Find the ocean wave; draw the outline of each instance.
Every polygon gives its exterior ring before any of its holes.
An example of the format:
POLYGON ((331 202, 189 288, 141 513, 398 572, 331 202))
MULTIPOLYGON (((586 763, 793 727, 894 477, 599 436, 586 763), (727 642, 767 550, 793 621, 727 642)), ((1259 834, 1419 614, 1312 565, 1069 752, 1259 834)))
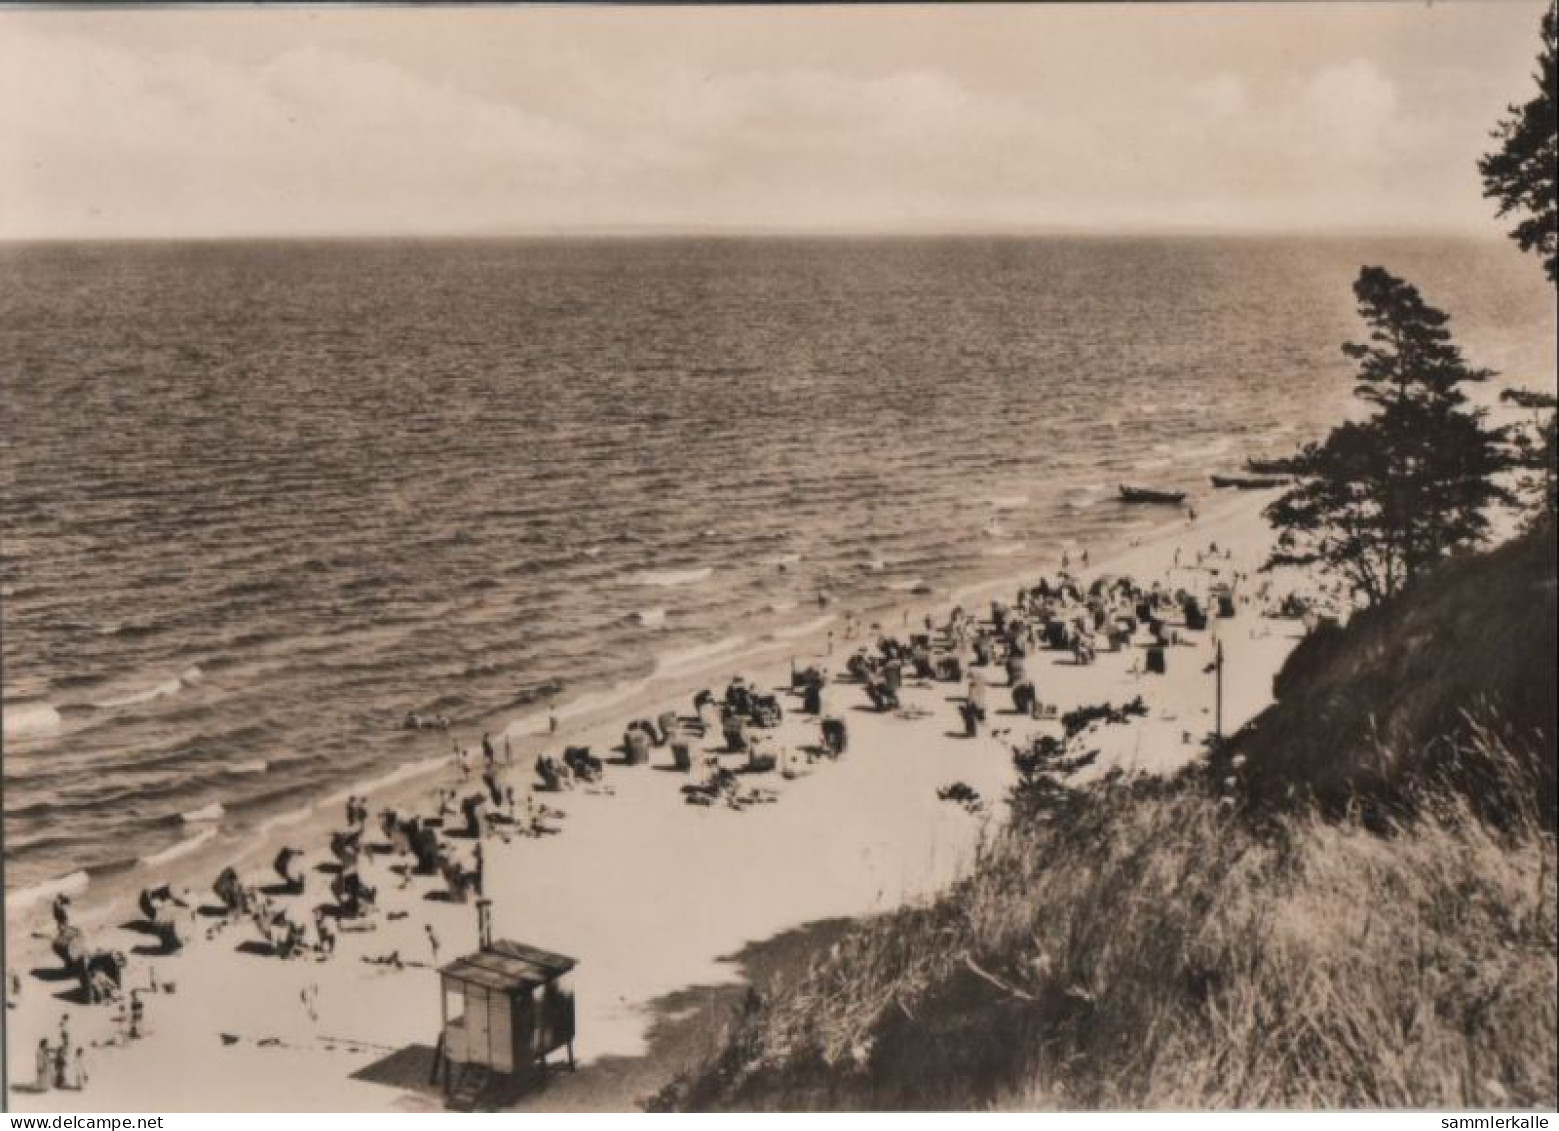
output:
POLYGON ((225 813, 225 809, 221 803, 216 802, 202 808, 181 813, 180 820, 185 823, 204 823, 218 821, 225 813))
POLYGON ((276 829, 296 825, 308 819, 312 813, 314 808, 313 804, 307 804, 299 808, 268 818, 260 823, 257 829, 258 834, 263 837, 276 829))
POLYGON ((174 695, 200 682, 204 674, 198 666, 191 666, 177 676, 144 690, 106 699, 90 704, 93 708, 105 710, 137 705, 157 699, 174 695))
POLYGON ((588 693, 562 707, 558 712, 559 721, 572 720, 593 712, 616 706, 644 692, 649 685, 649 679, 640 679, 617 685, 602 691, 588 693))
POLYGON ((48 703, 23 703, 0 706, 0 718, 3 722, 3 727, 0 731, 8 739, 39 736, 58 732, 63 722, 59 709, 48 703))
POLYGON ((772 634, 779 639, 793 639, 813 634, 825 628, 837 619, 836 614, 825 614, 802 624, 778 629, 772 634))
POLYGON ((350 798, 360 796, 370 796, 405 781, 432 774, 452 763, 448 757, 435 757, 405 764, 379 777, 353 783, 319 801, 315 808, 324 809, 343 804, 350 798))
POLYGON ((763 560, 763 564, 775 567, 782 568, 799 563, 802 559, 802 554, 793 552, 770 556, 763 560))
POLYGON ((783 612, 795 609, 798 605, 798 601, 791 599, 777 599, 766 606, 768 612, 783 612))
POLYGON ((885 588, 896 591, 912 591, 924 585, 924 579, 918 578, 900 579, 885 582, 885 588))
POLYGON ((642 626, 649 627, 660 627, 665 625, 667 616, 665 608, 653 608, 638 611, 633 614, 635 621, 642 626))
POLYGON ((139 858, 139 863, 145 867, 158 867, 197 851, 200 847, 214 838, 217 834, 217 828, 208 828, 159 852, 139 858))
POLYGON ((230 764, 223 767, 223 772, 233 774, 249 774, 266 772, 270 765, 265 759, 251 759, 230 764))
POLYGON ((1021 552, 1025 547, 1025 543, 1019 542, 994 545, 986 548, 983 552, 985 556, 996 557, 1008 557, 1021 552))
POLYGON ((708 566, 683 570, 641 571, 630 576, 629 580, 637 584, 660 587, 673 587, 694 584, 707 579, 713 574, 713 568, 708 566))
POLYGON ((58 894, 75 895, 86 889, 90 882, 89 874, 81 869, 68 874, 6 895, 5 900, 7 912, 21 911, 52 898, 58 894))
POLYGON ((657 657, 655 665, 656 676, 697 666, 701 662, 729 653, 741 647, 746 641, 745 636, 733 635, 714 642, 699 645, 673 652, 663 653, 657 657))
POLYGON ((1008 495, 989 498, 987 502, 992 509, 999 510, 1014 510, 1028 505, 1030 501, 1029 495, 1008 495))

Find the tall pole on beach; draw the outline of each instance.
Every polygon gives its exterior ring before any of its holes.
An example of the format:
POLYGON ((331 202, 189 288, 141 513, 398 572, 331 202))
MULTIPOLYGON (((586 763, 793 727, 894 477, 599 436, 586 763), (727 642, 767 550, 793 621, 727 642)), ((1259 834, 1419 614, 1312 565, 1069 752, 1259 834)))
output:
POLYGON ((1221 747, 1223 735, 1223 717, 1222 713, 1223 697, 1222 690, 1224 653, 1221 639, 1215 639, 1215 657, 1214 661, 1215 679, 1215 746, 1221 747))

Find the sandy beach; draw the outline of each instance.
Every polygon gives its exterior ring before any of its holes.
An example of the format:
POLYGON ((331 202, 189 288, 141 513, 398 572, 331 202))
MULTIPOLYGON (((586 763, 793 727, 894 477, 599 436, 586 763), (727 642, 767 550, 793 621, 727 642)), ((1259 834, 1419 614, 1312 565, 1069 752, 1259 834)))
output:
MULTIPOLYGON (((499 776, 523 798, 532 789, 535 751, 584 744, 609 763, 601 783, 533 797, 557 812, 555 835, 484 838, 485 890, 493 902, 495 934, 577 958, 578 1070, 521 1099, 523 1108, 629 1109, 676 1072, 679 1052, 654 1047, 653 1035, 690 1018, 713 1025, 726 1005, 700 992, 739 983, 754 948, 774 939, 803 957, 805 927, 924 899, 957 877, 1002 817, 1013 745, 1056 724, 1013 713, 1000 665, 975 669, 991 683, 989 727, 966 739, 958 714, 962 684, 909 680, 898 711, 876 712, 859 686, 835 679, 828 694, 850 728, 847 754, 810 760, 801 752, 818 742, 818 724, 790 689, 790 663, 822 664, 837 678, 850 652, 878 638, 869 625, 846 640, 844 609, 829 609, 835 618, 792 640, 776 640, 739 674, 780 695, 786 714, 771 743, 792 753, 795 772, 742 775, 766 800, 741 807, 689 805, 667 747, 654 748, 648 767, 614 763, 626 722, 673 707, 686 716, 696 688, 724 689, 734 667, 719 656, 648 685, 621 702, 582 706, 549 738, 514 736, 514 766, 499 776), (969 785, 981 800, 969 808, 937 797, 954 781, 969 785)), ((260 952, 253 925, 190 912, 195 937, 179 954, 161 956, 153 939, 119 925, 138 917, 125 897, 134 887, 167 880, 208 905, 217 864, 196 852, 124 880, 111 899, 94 890, 75 914, 92 944, 128 953, 127 987, 143 989, 147 1034, 121 1041, 111 1005, 85 1006, 65 1000, 75 983, 56 980, 47 902, 20 911, 7 921, 9 967, 21 973, 22 990, 8 1017, 10 1104, 18 1111, 428 1110, 443 1104, 428 1075, 440 1023, 436 967, 476 949, 475 905, 445 901, 438 876, 402 880, 396 855, 366 855, 361 874, 378 892, 378 911, 361 932, 344 923, 334 955, 283 960, 260 952), (31 1091, 38 1039, 57 1041, 63 1016, 73 1043, 86 1046, 91 1082, 84 1091, 31 1091)), ((1029 666, 1042 702, 1060 708, 1143 696, 1148 716, 1098 733, 1102 759, 1091 772, 1169 773, 1198 756, 1214 726, 1213 637, 1224 647, 1223 727, 1232 732, 1269 702, 1272 678, 1301 630, 1297 623, 1262 616, 1256 575, 1242 583, 1235 613, 1169 648, 1166 674, 1144 674, 1140 646, 1103 652, 1088 666, 1059 651, 1041 651, 1029 666)), ((1203 594, 1213 582, 1255 572, 1271 540, 1259 513, 1266 493, 1237 493, 1192 522, 1181 519, 1118 551, 1096 546, 1089 566, 1071 565, 1081 581, 1114 574, 1203 594)), ((346 790, 292 825, 257 836, 234 861, 246 883, 272 884, 271 857, 283 841, 304 850, 309 869, 306 895, 276 898, 302 918, 329 890, 327 831, 342 827, 346 790)), ((435 788, 480 789, 476 775, 463 785, 448 757, 444 766, 368 791, 368 809, 431 812, 435 788)), ((954 600, 983 618, 993 596, 1012 600, 1006 580, 920 601, 878 621, 889 636, 933 612, 940 623, 954 600)), ((720 756, 721 736, 713 731, 694 741, 694 755, 720 756)))

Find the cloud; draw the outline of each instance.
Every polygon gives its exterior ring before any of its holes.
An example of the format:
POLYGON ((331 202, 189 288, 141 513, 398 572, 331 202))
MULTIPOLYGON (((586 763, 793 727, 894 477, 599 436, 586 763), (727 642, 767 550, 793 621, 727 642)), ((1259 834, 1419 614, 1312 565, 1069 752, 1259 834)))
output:
POLYGON ((1365 59, 1355 58, 1343 64, 1323 68, 1305 84, 1300 97, 1300 105, 1319 144, 1341 146, 1353 157, 1381 152, 1391 142, 1398 108, 1398 94, 1394 83, 1382 74, 1375 64, 1365 59))
MULTIPOLYGON (((1486 135, 1466 109, 1476 91, 1503 105, 1495 80, 1449 51, 1423 71, 1362 37, 1295 42, 1292 36, 1228 31, 1248 14, 1203 13, 1190 63, 1153 45, 1173 20, 1143 31, 1092 8, 1069 16, 1024 11, 1031 54, 962 11, 926 11, 926 25, 971 31, 964 39, 884 52, 868 13, 722 13, 719 45, 664 38, 651 52, 627 33, 627 13, 506 13, 438 26, 437 43, 422 44, 420 12, 333 14, 316 25, 284 12, 205 17, 201 36, 190 21, 146 19, 0 20, 0 235, 469 232, 636 225, 799 227, 1232 224, 1269 225, 1482 216, 1469 154, 1486 135), (762 44, 765 29, 784 26, 790 38, 762 44)), ((633 14, 647 26, 665 27, 676 14, 633 14)), ((1396 30, 1410 17, 1397 7, 1377 17, 1396 30)), ((1305 15, 1338 33, 1345 15, 1305 15)), ((1445 37, 1436 24, 1413 22, 1417 35, 1445 37)))

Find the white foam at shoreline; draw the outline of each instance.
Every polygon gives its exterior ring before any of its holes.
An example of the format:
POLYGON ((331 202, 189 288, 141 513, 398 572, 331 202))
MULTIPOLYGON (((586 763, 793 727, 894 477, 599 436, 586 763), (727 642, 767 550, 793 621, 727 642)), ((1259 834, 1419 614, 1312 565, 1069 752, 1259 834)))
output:
POLYGON ((181 691, 198 683, 203 679, 204 674, 198 666, 191 666, 174 678, 161 682, 150 688, 97 702, 90 705, 99 709, 113 709, 142 704, 160 698, 175 695, 181 691))
POLYGON ((923 578, 918 578, 903 579, 886 582, 885 587, 890 590, 907 592, 915 589, 924 584, 923 578))
POLYGON ((301 823, 309 818, 313 811, 313 805, 306 805, 298 809, 266 819, 257 828, 257 832, 262 837, 278 828, 286 827, 301 823))
POLYGON ((641 626, 650 627, 660 627, 665 625, 667 614, 665 608, 653 608, 638 611, 634 614, 634 618, 641 626))
POLYGON ((222 804, 218 802, 198 809, 181 813, 179 818, 186 823, 201 823, 218 821, 225 813, 225 809, 222 804))
POLYGON ((987 500, 990 507, 996 510, 1014 510, 1029 505, 1030 497, 1026 495, 994 496, 987 500))
POLYGON ((23 911, 43 901, 52 899, 56 894, 75 895, 89 887, 90 877, 85 871, 79 870, 6 895, 5 901, 8 912, 23 911))
POLYGON ((739 635, 733 635, 711 643, 699 645, 678 651, 663 654, 657 658, 655 670, 656 676, 692 667, 704 661, 733 651, 746 643, 746 638, 739 635))
POLYGON ((145 867, 158 867, 194 852, 217 835, 217 828, 209 828, 164 850, 141 858, 138 862, 145 867))
POLYGON ((991 557, 1006 557, 1015 555, 1024 550, 1026 543, 1018 542, 991 546, 985 549, 984 555, 991 557))
POLYGON ((3 706, 0 711, 3 716, 3 735, 8 738, 30 737, 54 733, 60 729, 63 721, 59 711, 50 703, 26 703, 3 706))
POLYGON ((631 575, 629 580, 638 584, 659 587, 673 587, 694 584, 710 577, 714 567, 701 567, 686 570, 644 571, 631 575))
POLYGON ((767 610, 771 612, 783 612, 792 610, 798 607, 798 601, 789 599, 778 599, 768 604, 767 610))
POLYGON ((773 633, 776 638, 789 640, 810 635, 825 628, 837 619, 836 614, 824 614, 802 624, 778 629, 773 633))
POLYGON ((798 563, 802 560, 802 554, 792 552, 773 556, 764 560, 764 564, 781 568, 798 563))
POLYGON ((265 772, 269 765, 265 759, 253 759, 234 763, 225 767, 226 772, 238 774, 259 773, 265 772))
POLYGON ((380 777, 356 782, 321 799, 313 808, 324 809, 343 804, 350 798, 361 796, 366 797, 407 780, 434 773, 440 769, 451 764, 451 759, 446 757, 434 757, 402 765, 380 777))

